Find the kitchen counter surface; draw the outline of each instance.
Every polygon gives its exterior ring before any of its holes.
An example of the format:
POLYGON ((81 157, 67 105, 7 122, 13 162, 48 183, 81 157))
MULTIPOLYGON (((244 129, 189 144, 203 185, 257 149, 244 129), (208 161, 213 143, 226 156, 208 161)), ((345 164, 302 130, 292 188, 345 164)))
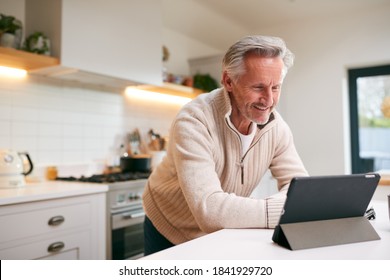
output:
POLYGON ((309 260, 328 260, 346 259, 353 260, 360 259, 367 260, 371 259, 390 260, 390 223, 387 202, 380 200, 372 203, 377 215, 376 220, 371 222, 381 239, 373 241, 364 242, 293 251, 284 248, 274 243, 272 239, 273 230, 267 229, 224 229, 197 239, 190 241, 142 258, 141 260, 239 260, 249 260, 253 259, 260 260, 300 260, 304 259, 309 260))
POLYGON ((0 206, 12 204, 36 201, 51 199, 61 198, 91 194, 95 193, 108 192, 108 186, 103 184, 86 183, 55 181, 44 181, 37 183, 29 183, 22 187, 14 188, 0 189, 0 206))

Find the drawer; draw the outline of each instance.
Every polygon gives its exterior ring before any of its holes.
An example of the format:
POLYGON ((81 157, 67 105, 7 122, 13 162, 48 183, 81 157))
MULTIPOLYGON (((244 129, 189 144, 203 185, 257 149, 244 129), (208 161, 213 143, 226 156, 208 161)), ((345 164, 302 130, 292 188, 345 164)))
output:
POLYGON ((90 204, 86 202, 85 203, 73 204, 55 207, 45 207, 45 204, 42 205, 38 204, 39 207, 30 207, 29 211, 23 212, 19 211, 13 213, 8 211, 4 215, 0 210, 0 223, 2 226, 0 232, 0 244, 25 238, 37 236, 48 233, 52 234, 66 230, 75 229, 83 227, 88 227, 91 219, 90 204))
POLYGON ((57 259, 61 260, 70 259, 91 259, 91 248, 89 232, 87 231, 80 232, 43 240, 6 249, 0 250, 0 259, 5 260, 19 260, 42 259, 57 259))

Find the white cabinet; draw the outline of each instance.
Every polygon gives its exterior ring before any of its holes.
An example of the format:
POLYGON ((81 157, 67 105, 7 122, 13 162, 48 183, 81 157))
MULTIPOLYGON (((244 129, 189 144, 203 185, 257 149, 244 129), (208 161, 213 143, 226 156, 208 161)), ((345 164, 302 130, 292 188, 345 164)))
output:
POLYGON ((0 206, 0 222, 1 226, 0 235, 0 259, 105 259, 106 255, 105 251, 106 245, 106 232, 105 193, 94 194, 72 197, 25 203, 0 206))
POLYGON ((162 25, 161 0, 113 0, 109 1, 97 0, 28 0, 25 7, 26 23, 26 36, 36 31, 41 31, 51 39, 52 56, 60 58, 60 66, 53 67, 47 71, 37 72, 58 78, 82 80, 93 83, 100 79, 106 83, 108 78, 116 78, 118 83, 128 81, 160 85, 162 81, 162 25))

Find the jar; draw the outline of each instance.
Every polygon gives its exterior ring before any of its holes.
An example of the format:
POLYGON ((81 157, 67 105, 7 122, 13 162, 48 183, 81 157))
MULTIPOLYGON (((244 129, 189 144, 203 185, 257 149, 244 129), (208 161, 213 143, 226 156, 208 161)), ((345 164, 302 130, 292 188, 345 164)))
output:
POLYGON ((48 168, 47 166, 46 173, 46 179, 49 180, 55 180, 57 178, 58 172, 56 167, 54 166, 49 166, 48 168))

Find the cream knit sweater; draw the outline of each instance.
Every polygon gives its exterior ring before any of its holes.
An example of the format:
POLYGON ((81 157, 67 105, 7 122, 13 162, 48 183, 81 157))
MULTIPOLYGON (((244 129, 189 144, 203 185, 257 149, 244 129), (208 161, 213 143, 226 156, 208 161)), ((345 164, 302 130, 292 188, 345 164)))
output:
POLYGON ((207 94, 203 94, 183 107, 173 122, 170 133, 170 139, 167 155, 162 162, 152 173, 144 192, 143 201, 146 214, 160 233, 173 243, 178 244, 224 228, 273 228, 278 222, 290 180, 296 176, 307 176, 307 173, 296 151, 290 129, 275 110, 266 126, 258 126, 252 143, 248 151, 243 155, 241 151, 241 143, 237 130, 226 121, 232 111, 228 94, 222 89, 217 89, 207 94), (266 199, 255 199, 249 197, 268 168, 277 181, 280 192, 266 199))

